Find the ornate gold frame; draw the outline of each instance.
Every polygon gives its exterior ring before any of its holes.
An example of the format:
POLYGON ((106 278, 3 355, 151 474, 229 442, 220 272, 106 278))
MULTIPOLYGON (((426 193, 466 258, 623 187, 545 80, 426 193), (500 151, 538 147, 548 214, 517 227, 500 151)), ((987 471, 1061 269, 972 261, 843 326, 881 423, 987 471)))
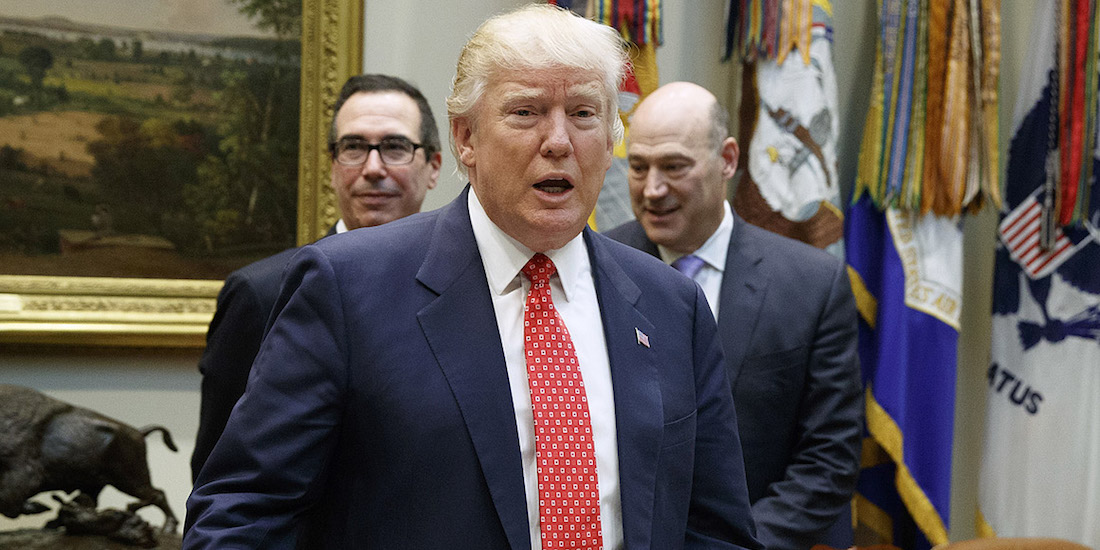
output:
MULTIPOLYGON (((222 281, 194 280, 0 275, 0 344, 49 344, 89 346, 203 347, 206 331, 215 309, 215 300, 222 281)), ((334 99, 347 76, 361 72, 362 56, 363 0, 302 0, 301 124, 297 240, 300 245, 320 237, 336 219, 336 210, 328 185, 327 133, 334 99)))
POLYGON ((297 239, 299 246, 311 242, 324 235, 337 218, 337 208, 328 182, 330 161, 327 145, 334 101, 347 78, 362 71, 363 43, 364 0, 303 0, 302 35, 302 70, 298 226, 297 239))

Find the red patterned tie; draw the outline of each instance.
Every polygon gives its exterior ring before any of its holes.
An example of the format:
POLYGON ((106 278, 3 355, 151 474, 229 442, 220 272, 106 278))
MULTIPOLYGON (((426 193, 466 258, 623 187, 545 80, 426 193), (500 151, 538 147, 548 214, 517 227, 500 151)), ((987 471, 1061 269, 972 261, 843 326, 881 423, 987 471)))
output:
POLYGON ((540 253, 534 255, 521 271, 533 282, 526 303, 524 325, 525 351, 534 420, 542 545, 543 549, 575 548, 602 549, 596 464, 591 425, 582 377, 569 333, 552 302, 549 280, 557 269, 548 257, 540 253))

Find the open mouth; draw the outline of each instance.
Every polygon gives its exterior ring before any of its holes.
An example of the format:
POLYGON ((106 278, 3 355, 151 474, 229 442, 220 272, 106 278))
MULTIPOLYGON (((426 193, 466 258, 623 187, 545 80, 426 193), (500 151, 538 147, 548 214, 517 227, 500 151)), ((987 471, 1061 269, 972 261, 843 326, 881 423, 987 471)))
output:
POLYGON ((534 184, 535 188, 541 191, 553 194, 558 194, 563 193, 573 188, 573 185, 568 181, 564 179, 547 179, 534 184))

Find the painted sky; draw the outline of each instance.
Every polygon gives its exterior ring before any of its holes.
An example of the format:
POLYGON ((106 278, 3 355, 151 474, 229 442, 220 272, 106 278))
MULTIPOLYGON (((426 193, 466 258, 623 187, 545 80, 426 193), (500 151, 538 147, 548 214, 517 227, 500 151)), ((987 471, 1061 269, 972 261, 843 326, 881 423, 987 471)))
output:
POLYGON ((79 22, 116 26, 139 29, 177 31, 225 35, 262 35, 247 18, 239 13, 236 7, 228 4, 227 0, 0 0, 0 15, 34 18, 45 16, 61 16, 79 22))

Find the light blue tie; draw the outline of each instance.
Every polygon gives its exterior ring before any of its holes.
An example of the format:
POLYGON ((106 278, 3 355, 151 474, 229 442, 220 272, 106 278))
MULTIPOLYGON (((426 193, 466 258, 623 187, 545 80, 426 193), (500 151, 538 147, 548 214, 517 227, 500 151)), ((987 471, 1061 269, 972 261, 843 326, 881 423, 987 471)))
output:
POLYGON ((689 278, 693 278, 700 270, 704 264, 704 260, 697 256, 690 254, 683 256, 672 262, 671 266, 682 273, 689 278))

